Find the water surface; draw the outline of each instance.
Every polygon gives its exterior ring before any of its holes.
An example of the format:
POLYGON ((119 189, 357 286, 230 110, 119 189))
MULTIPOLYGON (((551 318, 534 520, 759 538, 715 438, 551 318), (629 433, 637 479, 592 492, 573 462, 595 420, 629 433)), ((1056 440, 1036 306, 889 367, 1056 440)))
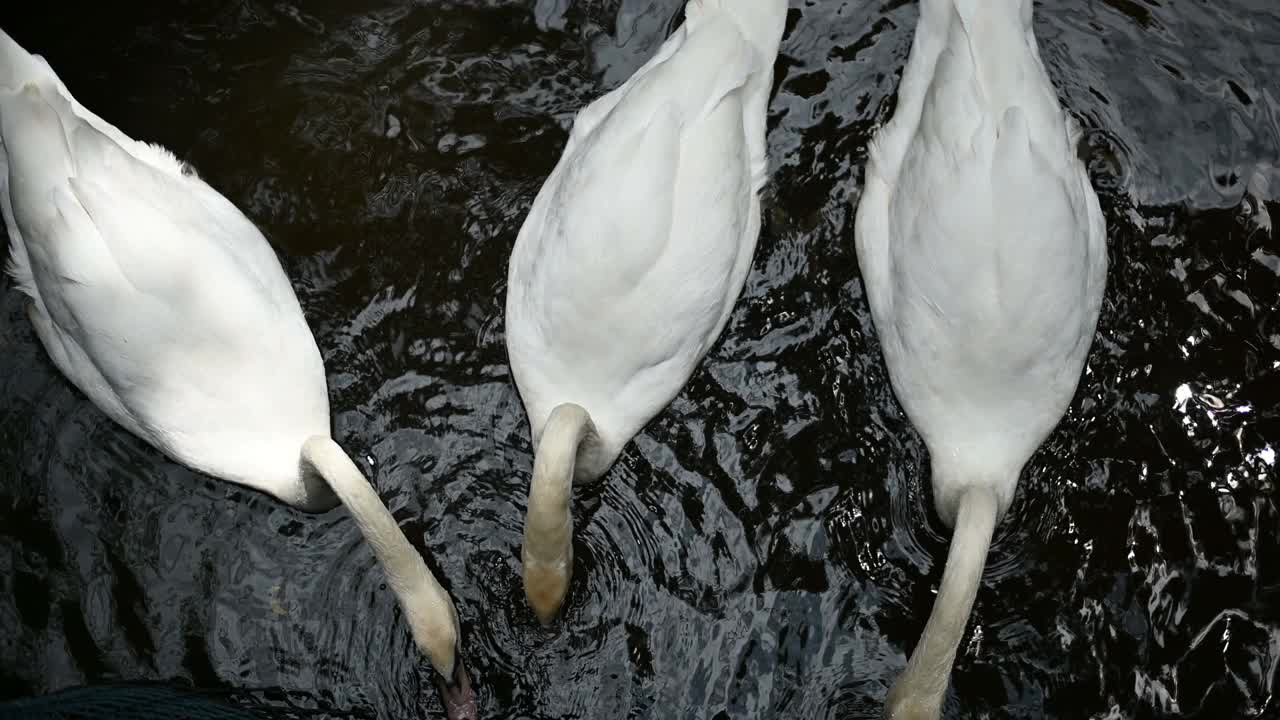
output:
MULTIPOLYGON (((484 717, 529 720, 621 718, 873 718, 925 622, 945 557, 946 533, 928 508, 928 456, 890 391, 853 252, 853 217, 869 135, 890 114, 918 11, 914 2, 793 1, 771 106, 764 229, 746 289, 723 338, 677 400, 638 437, 604 481, 576 496, 575 579, 561 624, 547 632, 525 606, 518 573, 522 515, 532 456, 524 416, 507 367, 502 337, 506 258, 529 203, 561 152, 574 111, 633 72, 681 20, 680 0, 503 0, 297 2, 138 2, 91 19, 52 5, 0 12, 5 29, 51 62, 80 100, 133 136, 167 144, 258 223, 281 254, 327 362, 337 440, 362 461, 379 492, 455 598, 484 717)), ((1280 209, 1280 7, 1270 0, 1061 0, 1037 8, 1042 54, 1065 105, 1088 130, 1086 153, 1110 225, 1111 274, 1099 330, 1076 403, 1025 473, 1016 504, 998 532, 944 713, 946 718, 1252 718, 1280 712, 1280 531, 1274 458, 1280 442, 1280 240, 1270 216, 1280 209)), ((56 373, 29 329, 18 293, 1 280, 0 311, 0 699, 123 680, 181 678, 200 687, 245 691, 256 703, 334 718, 442 718, 430 674, 369 551, 343 510, 313 517, 174 465, 111 423, 56 373)))

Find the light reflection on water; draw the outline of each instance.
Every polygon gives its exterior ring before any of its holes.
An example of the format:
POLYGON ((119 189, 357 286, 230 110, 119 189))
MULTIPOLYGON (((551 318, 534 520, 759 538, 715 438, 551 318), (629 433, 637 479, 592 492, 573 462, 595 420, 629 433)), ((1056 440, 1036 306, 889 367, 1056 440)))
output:
MULTIPOLYGON (((577 573, 560 628, 543 631, 523 604, 517 558, 531 450, 501 341, 506 257, 530 201, 558 156, 575 109, 632 73, 680 20, 679 0, 297 4, 188 2, 123 9, 102 22, 66 13, 4 26, 51 61, 81 100, 135 136, 167 143, 260 224, 281 253, 326 358, 338 440, 364 462, 381 495, 456 598, 467 656, 488 718, 871 718, 918 636, 933 600, 947 537, 927 509, 928 457, 889 391, 853 253, 852 222, 868 137, 890 111, 917 11, 913 3, 793 2, 769 122, 773 173, 754 270, 724 337, 682 395, 640 435, 605 481, 575 498, 577 573)), ((1087 128, 1086 152, 1111 227, 1112 270, 1100 328, 1076 404, 1029 467, 1010 517, 1000 526, 947 707, 947 718, 1236 718, 1276 709, 1280 584, 1275 449, 1280 440, 1280 246, 1272 225, 1280 157, 1280 10, 1267 2, 1073 0, 1036 9, 1043 56, 1065 104, 1087 128)), ((40 351, 10 287, 0 306, 0 670, 0 697, 115 679, 186 678, 199 685, 252 689, 259 704, 323 709, 322 717, 438 717, 430 676, 368 551, 341 510, 313 518, 174 466, 108 422, 58 376, 40 351)))

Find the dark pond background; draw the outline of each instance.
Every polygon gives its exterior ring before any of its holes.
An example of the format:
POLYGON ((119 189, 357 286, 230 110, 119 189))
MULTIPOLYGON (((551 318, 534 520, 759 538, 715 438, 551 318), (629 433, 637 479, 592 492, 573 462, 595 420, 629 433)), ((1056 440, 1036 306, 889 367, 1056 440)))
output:
MULTIPOLYGON (((638 437, 603 483, 577 496, 576 576, 562 624, 545 632, 524 605, 517 558, 531 453, 524 416, 506 365, 502 314, 507 256, 530 201, 561 151, 574 110, 636 70, 681 18, 681 0, 376 0, 101 3, 88 15, 67 4, 9 2, 0 9, 0 23, 31 50, 45 54, 80 100, 133 136, 167 144, 258 222, 281 254, 327 361, 337 439, 365 463, 381 495, 453 593, 464 625, 464 645, 486 718, 873 718, 927 618, 947 542, 927 500, 928 457, 890 392, 855 261, 852 223, 868 136, 890 113, 918 11, 915 3, 793 0, 771 108, 765 226, 747 287, 724 336, 682 395, 638 437)), ((1062 102, 1088 129, 1087 153, 1109 222, 1112 269, 1099 331, 1076 403, 1027 470, 1013 511, 1000 527, 946 708, 946 718, 1280 718, 1280 521, 1275 463, 1280 434, 1280 230, 1280 6, 1272 0, 1064 0, 1037 7, 1036 33, 1062 102)), ((200 687, 241 689, 254 703, 335 718, 442 718, 429 674, 367 548, 343 510, 313 517, 177 467, 111 423, 53 370, 30 329, 8 280, 0 294, 0 699, 120 680, 181 678, 200 687)))

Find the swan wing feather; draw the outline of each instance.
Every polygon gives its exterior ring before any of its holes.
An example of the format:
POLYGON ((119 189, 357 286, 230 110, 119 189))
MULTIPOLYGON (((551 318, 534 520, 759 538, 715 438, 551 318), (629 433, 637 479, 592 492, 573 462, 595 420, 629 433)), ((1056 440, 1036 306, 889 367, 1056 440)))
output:
POLYGON ((962 444, 975 433, 1007 438, 1000 454, 1018 458, 1032 450, 1059 419, 1071 397, 1096 323, 1106 268, 1104 223, 1086 172, 1073 151, 1079 131, 1061 109, 1038 55, 1027 2, 1014 12, 977 12, 970 2, 926 0, 902 86, 898 111, 874 141, 856 226, 859 257, 876 325, 891 367, 896 392, 925 436, 962 444))
MULTIPOLYGON (((166 445, 163 437, 216 432, 218 421, 241 428, 254 422, 237 411, 300 385, 284 380, 299 375, 323 382, 323 369, 312 337, 277 258, 257 229, 230 203, 161 149, 129 140, 129 149, 78 113, 53 82, 38 81, 0 99, 7 168, 7 208, 25 253, 22 267, 10 268, 30 290, 33 322, 56 365, 119 422, 145 438, 166 445)), ((318 401, 306 403, 299 413, 311 412, 318 401)))
POLYGON ((580 121, 558 165, 535 200, 513 250, 508 297, 508 344, 518 382, 532 418, 544 419, 556 403, 568 400, 582 404, 603 429, 622 427, 621 435, 633 432, 676 394, 721 328, 746 273, 741 251, 754 204, 750 162, 745 156, 741 91, 751 73, 760 70, 754 54, 733 23, 714 23, 680 38, 679 51, 652 63, 617 90, 608 113, 598 118, 589 112, 590 130, 580 121))

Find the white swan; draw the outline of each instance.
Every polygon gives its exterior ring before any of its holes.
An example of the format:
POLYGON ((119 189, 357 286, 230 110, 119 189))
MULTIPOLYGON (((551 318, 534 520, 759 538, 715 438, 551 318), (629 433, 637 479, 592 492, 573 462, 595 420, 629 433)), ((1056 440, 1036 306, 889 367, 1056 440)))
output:
POLYGON ((512 371, 531 424, 535 453, 522 552, 525 595, 541 622, 551 623, 563 601, 572 571, 571 484, 600 477, 617 458, 625 444, 676 396, 723 329, 746 279, 760 228, 759 191, 766 179, 766 112, 774 65, 785 24, 788 0, 690 0, 683 23, 648 62, 620 86, 580 111, 561 158, 536 198, 511 253, 506 307, 506 338, 512 371))
POLYGON ((369 542, 406 614, 416 644, 437 669, 451 718, 475 718, 474 701, 459 652, 459 625, 453 604, 356 466, 329 436, 329 408, 323 362, 289 282, 269 244, 247 218, 165 149, 133 140, 77 103, 43 58, 29 54, 0 29, 0 201, 10 241, 9 273, 28 298, 28 318, 55 366, 112 419, 175 460, 210 475, 254 488, 307 511, 327 510, 342 501, 369 542))
POLYGON ((1032 28, 1032 0, 924 0, 894 115, 872 143, 856 223, 857 250, 873 316, 895 393, 929 448, 935 508, 954 533, 939 592, 921 640, 886 700, 886 716, 898 720, 937 720, 955 656, 976 595, 995 524, 1009 508, 1022 467, 1056 425, 1072 399, 1095 330, 1107 271, 1104 218, 1076 150, 1081 131, 1063 112, 1041 62, 1032 28))

